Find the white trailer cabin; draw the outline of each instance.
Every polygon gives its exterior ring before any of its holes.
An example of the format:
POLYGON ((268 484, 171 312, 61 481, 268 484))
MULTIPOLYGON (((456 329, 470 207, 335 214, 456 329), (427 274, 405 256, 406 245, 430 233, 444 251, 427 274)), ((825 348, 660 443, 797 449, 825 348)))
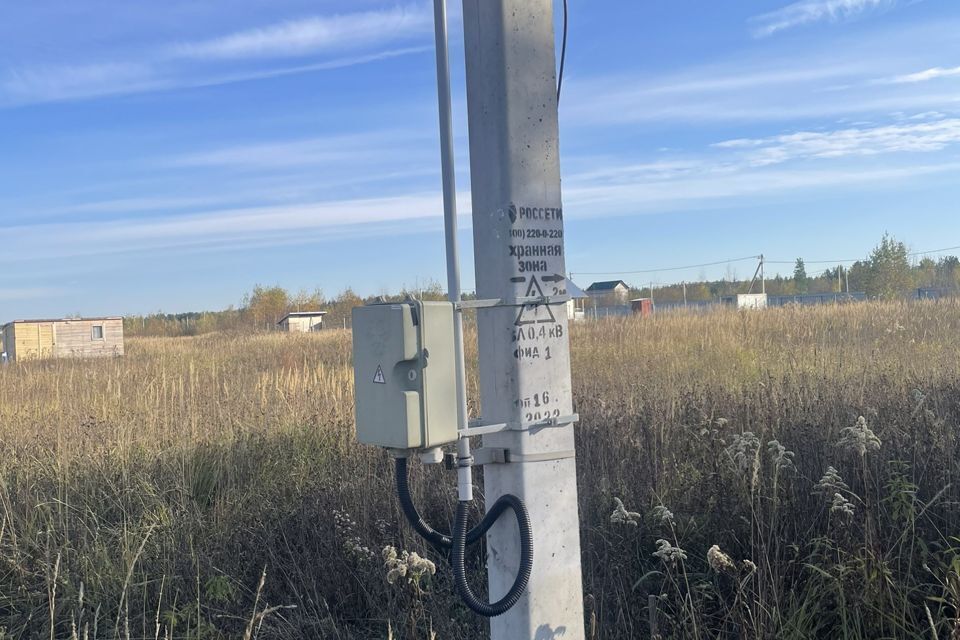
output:
POLYGON ((757 293, 755 294, 738 294, 722 297, 721 302, 726 306, 731 306, 740 309, 765 309, 768 305, 768 294, 764 293, 757 293))
POLYGON ((319 331, 323 328, 323 318, 327 312, 321 311, 308 311, 306 312, 293 312, 289 313, 281 319, 278 325, 281 331, 292 333, 307 333, 319 331))

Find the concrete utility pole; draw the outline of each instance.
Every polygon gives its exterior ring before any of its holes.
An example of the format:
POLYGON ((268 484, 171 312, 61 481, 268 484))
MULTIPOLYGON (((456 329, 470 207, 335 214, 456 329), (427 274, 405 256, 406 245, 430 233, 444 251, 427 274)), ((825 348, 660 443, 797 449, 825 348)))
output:
MULTIPOLYGON (((477 296, 482 299, 498 298, 508 302, 520 297, 564 295, 566 288, 562 209, 560 179, 556 62, 552 0, 463 0, 477 296)), ((527 593, 511 611, 490 621, 492 640, 584 640, 581 566, 573 423, 552 427, 484 435, 484 447, 509 448, 511 463, 484 466, 485 500, 489 506, 502 494, 511 493, 525 500, 534 529, 533 572, 527 593)), ((484 422, 521 424, 572 414, 569 346, 565 306, 559 304, 521 307, 502 306, 478 311, 481 407, 484 422)), ((490 599, 502 597, 514 580, 520 551, 516 524, 512 518, 502 518, 487 536, 490 599)))

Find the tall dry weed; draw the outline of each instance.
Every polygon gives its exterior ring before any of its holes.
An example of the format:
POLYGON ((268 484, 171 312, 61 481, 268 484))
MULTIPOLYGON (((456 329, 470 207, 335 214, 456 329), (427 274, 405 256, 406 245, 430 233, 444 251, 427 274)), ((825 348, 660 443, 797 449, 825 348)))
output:
MULTIPOLYGON (((894 638, 957 634, 960 605, 960 306, 953 304, 889 304, 767 310, 759 313, 671 314, 574 326, 572 335, 575 405, 582 418, 577 434, 584 575, 592 638, 642 638, 653 629, 663 638, 821 637, 894 638), (621 519, 610 520, 618 498, 621 519)), ((179 339, 133 339, 124 359, 16 364, 0 369, 0 628, 0 638, 338 638, 477 638, 485 626, 456 601, 446 563, 409 531, 396 507, 390 463, 383 454, 354 444, 349 332, 331 331, 316 335, 209 335, 179 339), (410 585, 388 581, 383 561, 370 551, 391 545, 436 563, 436 574, 410 585)), ((416 468, 412 486, 427 518, 441 526, 452 521, 455 482, 444 470, 416 468)), ((482 558, 472 559, 482 584, 482 558)))

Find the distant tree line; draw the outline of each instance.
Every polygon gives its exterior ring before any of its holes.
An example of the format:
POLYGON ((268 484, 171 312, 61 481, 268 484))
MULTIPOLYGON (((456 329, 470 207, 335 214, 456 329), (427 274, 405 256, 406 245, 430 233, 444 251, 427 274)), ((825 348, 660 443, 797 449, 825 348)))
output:
POLYGON ((268 286, 257 285, 243 298, 239 307, 230 307, 222 311, 193 312, 174 314, 160 312, 139 316, 126 316, 124 320, 125 332, 128 336, 174 337, 199 335, 215 332, 260 332, 276 330, 281 319, 289 312, 308 311, 325 311, 324 325, 331 328, 349 327, 352 308, 381 299, 388 301, 399 301, 410 296, 426 300, 439 300, 445 298, 445 292, 439 283, 431 282, 417 290, 403 289, 399 293, 362 297, 349 288, 328 299, 319 288, 311 292, 304 290, 292 293, 278 285, 268 286))
MULTIPOLYGON (((895 299, 910 296, 919 288, 937 288, 956 292, 960 290, 960 259, 955 256, 942 257, 936 260, 926 257, 914 262, 906 244, 886 233, 869 256, 848 266, 838 266, 826 269, 818 275, 809 275, 803 258, 797 258, 792 277, 779 275, 766 279, 766 292, 772 295, 789 295, 846 292, 864 292, 871 299, 895 299)), ((747 292, 750 282, 731 277, 715 281, 686 282, 686 300, 691 301, 715 300, 722 296, 747 292)), ((654 299, 661 301, 682 301, 684 297, 684 284, 653 287, 654 299)), ((632 297, 649 297, 651 288, 641 286, 631 287, 632 297)), ((754 292, 760 292, 760 282, 754 284, 754 292)))
MULTIPOLYGON (((280 286, 255 286, 242 300, 240 306, 218 311, 165 314, 161 312, 142 316, 125 317, 125 332, 132 336, 187 336, 218 332, 272 331, 288 312, 321 310, 327 312, 323 323, 330 328, 349 327, 352 308, 378 300, 397 301, 411 296, 426 300, 445 299, 445 290, 438 282, 430 282, 424 287, 362 298, 350 287, 328 299, 320 289, 292 293, 280 286)), ((777 275, 766 280, 766 292, 773 295, 842 292, 848 290, 866 293, 872 299, 893 299, 909 296, 919 287, 941 288, 953 291, 960 291, 960 260, 955 256, 942 257, 937 260, 927 257, 912 263, 910 252, 904 243, 886 234, 867 257, 847 267, 840 266, 826 269, 819 275, 809 275, 803 258, 796 259, 792 277, 777 275)), ((746 292, 750 284, 730 273, 726 278, 714 281, 704 280, 686 283, 686 300, 691 301, 710 301, 725 295, 746 292)), ((653 286, 653 297, 659 301, 683 301, 684 284, 666 286, 653 286)), ((635 286, 630 288, 632 297, 650 296, 650 287, 635 286)), ((760 292, 760 283, 756 282, 753 291, 760 292)))

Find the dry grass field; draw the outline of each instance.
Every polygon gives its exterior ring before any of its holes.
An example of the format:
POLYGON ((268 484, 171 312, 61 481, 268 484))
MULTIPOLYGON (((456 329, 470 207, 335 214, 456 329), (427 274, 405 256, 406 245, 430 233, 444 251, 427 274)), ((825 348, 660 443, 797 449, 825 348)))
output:
MULTIPOLYGON (((960 638, 960 304, 864 305, 616 320, 574 327, 571 338, 578 437, 584 579, 590 639, 647 638, 654 626, 663 638, 960 638)), ((484 626, 456 601, 444 559, 424 547, 402 520, 393 495, 392 467, 384 454, 353 443, 349 333, 333 330, 319 335, 208 335, 188 339, 129 339, 126 358, 106 361, 60 361, 4 366, 0 376, 0 639, 196 638, 291 639, 428 638, 463 640, 480 637, 484 626), (381 549, 388 545, 427 556, 439 567, 388 584, 381 549)), ((431 522, 450 522, 455 499, 455 479, 441 469, 418 470, 414 480, 418 500, 431 522)))

